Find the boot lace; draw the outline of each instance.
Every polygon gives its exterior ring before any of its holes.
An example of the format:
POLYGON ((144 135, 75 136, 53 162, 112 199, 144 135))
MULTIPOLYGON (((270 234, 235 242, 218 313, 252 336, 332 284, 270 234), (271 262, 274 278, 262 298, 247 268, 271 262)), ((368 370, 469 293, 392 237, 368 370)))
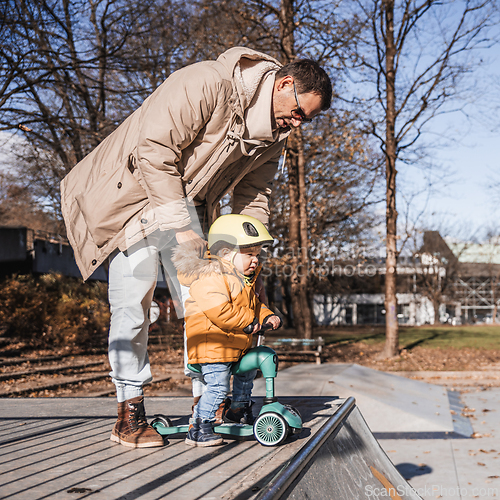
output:
POLYGON ((148 426, 145 414, 145 409, 142 403, 137 404, 129 403, 130 414, 129 415, 129 422, 131 427, 134 431, 140 427, 144 427, 148 426))

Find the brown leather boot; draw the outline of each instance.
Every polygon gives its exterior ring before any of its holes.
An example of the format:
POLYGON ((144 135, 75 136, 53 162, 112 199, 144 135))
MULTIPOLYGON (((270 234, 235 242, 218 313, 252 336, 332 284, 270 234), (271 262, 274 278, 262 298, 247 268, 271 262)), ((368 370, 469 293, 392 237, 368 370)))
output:
POLYGON ((155 431, 146 421, 143 396, 139 396, 118 404, 118 419, 113 428, 110 439, 125 446, 133 448, 159 447, 164 445, 162 436, 155 431))

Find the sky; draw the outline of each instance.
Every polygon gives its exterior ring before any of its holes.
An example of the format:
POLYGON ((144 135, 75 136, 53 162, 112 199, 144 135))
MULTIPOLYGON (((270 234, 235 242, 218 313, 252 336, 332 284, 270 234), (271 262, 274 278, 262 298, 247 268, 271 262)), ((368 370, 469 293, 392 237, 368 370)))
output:
MULTIPOLYGON (((436 228, 452 236, 461 237, 472 236, 478 238, 483 238, 488 229, 496 227, 500 230, 500 210, 498 206, 500 202, 500 193, 495 201, 495 192, 490 186, 492 181, 495 177, 500 181, 500 138, 498 134, 491 133, 487 128, 478 125, 464 135, 458 143, 442 149, 436 156, 437 170, 441 165, 450 174, 432 191, 427 203, 427 196, 422 196, 419 203, 425 210, 424 222, 432 228, 436 228)), ((464 123, 462 131, 468 129, 468 124, 464 123)))
MULTIPOLYGON (((464 113, 456 113, 436 118, 431 127, 436 136, 443 134, 452 140, 449 144, 435 151, 432 158, 436 174, 445 173, 445 178, 439 181, 430 194, 426 192, 415 201, 415 212, 424 212, 418 220, 418 224, 428 229, 438 229, 443 235, 459 238, 483 240, 489 228, 495 228, 500 235, 500 186, 496 198, 494 190, 489 187, 495 178, 500 185, 500 95, 500 59, 500 46, 488 50, 488 63, 478 73, 477 77, 482 89, 476 96, 477 101, 467 103, 464 113)), ((401 188, 406 189, 414 182, 418 182, 419 173, 415 171, 401 177, 401 188)))

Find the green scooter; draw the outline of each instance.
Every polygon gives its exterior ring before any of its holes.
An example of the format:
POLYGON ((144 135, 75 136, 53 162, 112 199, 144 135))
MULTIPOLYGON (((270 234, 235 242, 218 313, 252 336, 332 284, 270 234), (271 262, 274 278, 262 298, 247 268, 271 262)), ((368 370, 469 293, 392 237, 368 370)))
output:
MULTIPOLYGON (((272 329, 271 325, 265 324, 258 333, 258 339, 257 346, 250 349, 238 362, 233 365, 231 370, 233 374, 242 374, 257 369, 261 371, 266 384, 266 395, 263 401, 263 405, 253 425, 244 424, 226 423, 214 426, 214 433, 236 437, 247 437, 253 435, 260 444, 266 446, 276 446, 282 443, 289 435, 298 434, 302 429, 302 421, 299 412, 291 406, 281 404, 275 395, 274 384, 278 369, 278 357, 274 350, 261 344, 263 335, 266 330, 272 329)), ((168 417, 158 414, 150 423, 160 435, 170 435, 188 432, 189 425, 182 425, 174 426, 168 417)), ((188 365, 189 369, 197 373, 201 373, 201 365, 188 365)))

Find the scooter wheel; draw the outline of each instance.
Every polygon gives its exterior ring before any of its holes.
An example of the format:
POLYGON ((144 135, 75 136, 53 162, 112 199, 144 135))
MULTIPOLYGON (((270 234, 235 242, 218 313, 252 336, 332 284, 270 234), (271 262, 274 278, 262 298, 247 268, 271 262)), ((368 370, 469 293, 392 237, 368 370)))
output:
POLYGON ((150 423, 150 424, 153 428, 164 427, 164 428, 168 427, 172 427, 172 423, 170 419, 167 417, 163 415, 155 415, 155 417, 150 423))
POLYGON ((276 446, 282 443, 288 437, 288 424, 282 416, 273 412, 268 412, 262 414, 257 417, 254 423, 254 433, 255 437, 260 444, 264 446, 276 446))

